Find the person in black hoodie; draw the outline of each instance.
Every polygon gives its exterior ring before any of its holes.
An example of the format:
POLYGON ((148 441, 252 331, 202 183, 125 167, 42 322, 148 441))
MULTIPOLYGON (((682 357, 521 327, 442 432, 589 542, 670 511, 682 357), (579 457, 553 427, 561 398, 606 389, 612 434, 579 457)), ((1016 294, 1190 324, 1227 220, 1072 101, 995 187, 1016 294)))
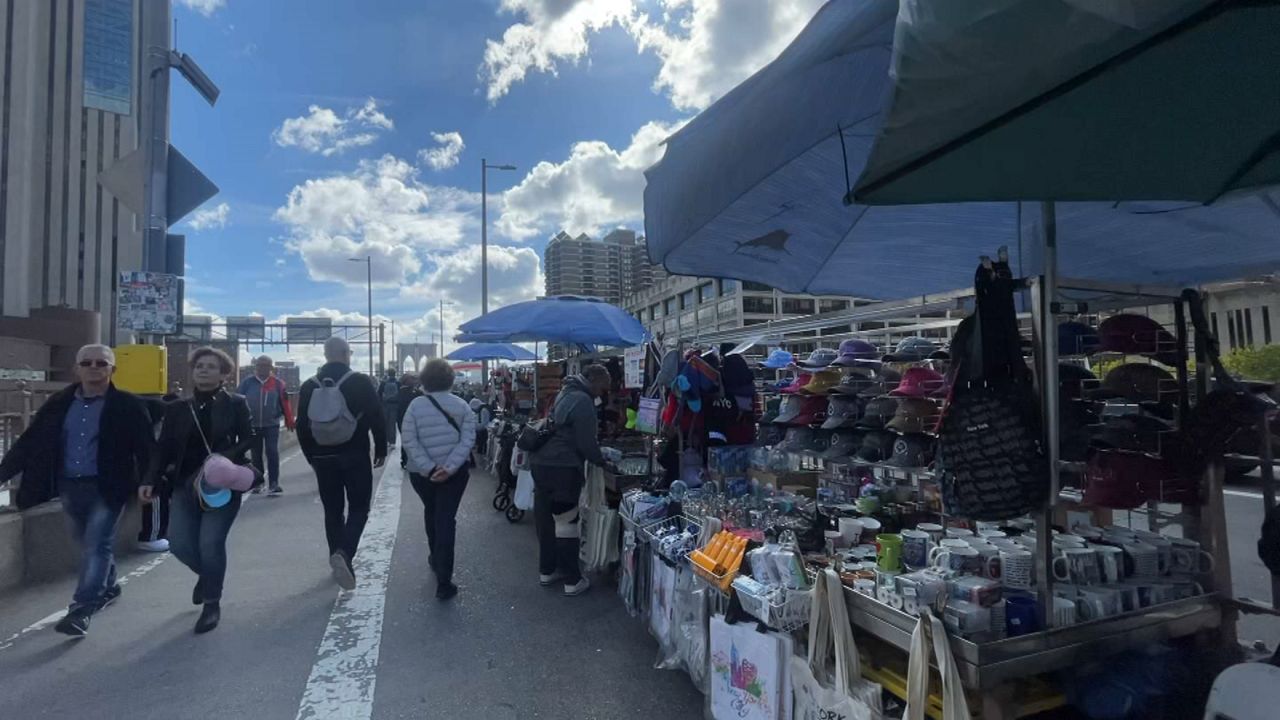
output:
MULTIPOLYGON (((158 449, 148 478, 139 489, 139 497, 145 504, 164 491, 171 493, 169 538, 171 553, 199 576, 192 595, 193 604, 204 606, 194 629, 198 635, 216 628, 220 620, 220 606, 227 564, 226 539, 239 511, 243 493, 231 491, 231 499, 219 507, 205 507, 194 484, 211 452, 223 455, 236 464, 243 465, 254 441, 249 406, 244 396, 228 392, 221 386, 236 366, 226 353, 211 347, 201 347, 192 352, 189 362, 195 392, 191 398, 177 400, 167 405, 162 423, 158 449)), ((262 475, 255 469, 255 486, 262 483, 262 475)))
POLYGON ((368 515, 372 498, 372 469, 383 466, 387 452, 387 436, 381 401, 372 378, 353 371, 350 366, 351 353, 347 340, 336 336, 328 339, 324 346, 326 364, 301 386, 296 431, 302 452, 316 473, 319 492, 324 509, 330 566, 335 580, 345 591, 355 589, 354 559, 368 515), (312 397, 325 381, 337 386, 349 412, 356 420, 355 430, 348 441, 326 446, 317 440, 310 415, 312 397), (370 465, 370 436, 372 436, 373 460, 370 465))
POLYGON ((67 615, 56 624, 55 631, 78 638, 87 635, 91 615, 119 597, 113 548, 117 527, 126 502, 133 497, 140 473, 146 471, 154 442, 147 410, 140 398, 116 388, 111 382, 116 358, 109 346, 85 345, 77 352, 76 382, 50 397, 39 409, 30 426, 0 460, 0 485, 21 472, 22 480, 16 491, 17 506, 23 510, 61 495, 63 509, 69 520, 82 555, 78 583, 67 615))
MULTIPOLYGON (((397 392, 395 426, 401 428, 408 407, 412 400, 420 395, 417 378, 414 374, 406 373, 400 378, 400 386, 397 392)), ((400 464, 402 468, 407 467, 407 455, 402 445, 400 452, 401 459, 400 464)))

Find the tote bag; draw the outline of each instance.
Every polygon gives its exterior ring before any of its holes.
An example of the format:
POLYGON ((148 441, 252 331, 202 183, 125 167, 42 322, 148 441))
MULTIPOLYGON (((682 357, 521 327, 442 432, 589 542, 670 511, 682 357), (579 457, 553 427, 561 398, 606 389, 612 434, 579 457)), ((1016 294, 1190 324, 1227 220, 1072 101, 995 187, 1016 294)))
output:
POLYGON ((923 608, 911 638, 907 685, 907 704, 903 720, 924 720, 929 693, 930 653, 935 653, 943 688, 942 717, 946 720, 972 720, 957 665, 943 623, 928 608, 923 608))
POLYGON ((710 621, 710 704, 712 717, 718 720, 790 720, 789 660, 793 650, 793 644, 789 636, 771 632, 759 632, 755 622, 730 624, 720 614, 710 621))
POLYGON ((828 569, 819 574, 813 593, 807 658, 791 657, 791 688, 794 701, 794 717, 798 720, 827 720, 833 718, 845 720, 878 720, 882 717, 881 686, 861 678, 859 658, 839 578, 834 571, 828 569))

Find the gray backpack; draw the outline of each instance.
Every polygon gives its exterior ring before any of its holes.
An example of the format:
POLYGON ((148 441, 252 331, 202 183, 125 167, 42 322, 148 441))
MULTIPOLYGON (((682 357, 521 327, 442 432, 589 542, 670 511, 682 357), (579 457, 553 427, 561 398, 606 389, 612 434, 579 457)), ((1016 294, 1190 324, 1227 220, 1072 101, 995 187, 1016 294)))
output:
POLYGON ((315 441, 321 446, 337 446, 348 442, 354 435, 357 428, 359 417, 351 413, 341 389, 342 384, 356 373, 349 370, 336 382, 330 378, 321 379, 317 375, 314 379, 318 385, 311 395, 307 415, 315 441))

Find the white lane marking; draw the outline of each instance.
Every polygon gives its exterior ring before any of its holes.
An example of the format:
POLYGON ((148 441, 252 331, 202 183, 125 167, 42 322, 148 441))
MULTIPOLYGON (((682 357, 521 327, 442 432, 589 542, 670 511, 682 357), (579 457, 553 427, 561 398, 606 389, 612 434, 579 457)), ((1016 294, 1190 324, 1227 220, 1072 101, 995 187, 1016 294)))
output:
POLYGON ((318 718, 346 720, 368 720, 372 713, 389 569, 399 521, 403 472, 397 463, 389 463, 384 468, 354 566, 357 577, 356 590, 338 594, 298 709, 297 720, 310 720, 318 718))
MULTIPOLYGON (((6 649, 13 646, 18 639, 32 632, 40 630, 56 623, 66 614, 66 609, 62 608, 41 619, 0 642, 0 650, 6 649)), ((143 576, 160 565, 168 558, 169 554, 165 553, 144 563, 126 575, 119 577, 117 581, 119 585, 124 586, 132 580, 143 576)))
POLYGON ((1245 497, 1262 500, 1264 496, 1260 493, 1251 492, 1247 491, 1230 489, 1223 489, 1224 494, 1242 497, 1245 497))

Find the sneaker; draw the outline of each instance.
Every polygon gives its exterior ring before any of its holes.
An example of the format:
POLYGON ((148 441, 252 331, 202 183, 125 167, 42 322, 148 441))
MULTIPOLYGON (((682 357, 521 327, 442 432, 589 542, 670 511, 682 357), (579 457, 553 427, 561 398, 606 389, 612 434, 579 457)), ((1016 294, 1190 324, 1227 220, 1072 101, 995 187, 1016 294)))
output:
POLYGON ((205 603, 201 614, 197 621, 194 630, 195 634, 205 634, 218 626, 220 619, 220 604, 215 601, 205 603))
POLYGON ((272 496, 277 496, 282 494, 283 490, 281 486, 278 485, 271 488, 267 493, 272 496))
POLYGON ((560 572, 556 572, 551 574, 539 574, 539 582, 541 586, 546 587, 554 585, 555 583, 564 579, 564 575, 560 572))
POLYGON ((151 541, 140 541, 137 548, 143 551, 160 553, 169 551, 170 547, 168 539, 160 539, 151 541))
POLYGON ((102 599, 99 604, 99 610, 104 609, 116 601, 122 594, 122 589, 118 583, 106 589, 102 599))
POLYGON ((356 581, 352 567, 344 552, 339 551, 332 554, 330 558, 330 564, 333 578, 342 589, 347 591, 354 590, 356 585, 356 581))
POLYGON ((458 594, 458 587, 452 583, 446 583, 438 586, 436 593, 436 598, 442 601, 451 599, 458 594))
POLYGON ((77 609, 68 612, 55 626, 55 631, 62 634, 77 638, 86 636, 88 631, 90 620, 90 613, 81 609, 77 609))
POLYGON ((589 579, 584 576, 576 584, 572 585, 565 584, 563 592, 565 596, 578 596, 588 591, 590 587, 589 579))
POLYGON ((260 485, 251 488, 251 494, 263 494, 264 488, 260 485))

